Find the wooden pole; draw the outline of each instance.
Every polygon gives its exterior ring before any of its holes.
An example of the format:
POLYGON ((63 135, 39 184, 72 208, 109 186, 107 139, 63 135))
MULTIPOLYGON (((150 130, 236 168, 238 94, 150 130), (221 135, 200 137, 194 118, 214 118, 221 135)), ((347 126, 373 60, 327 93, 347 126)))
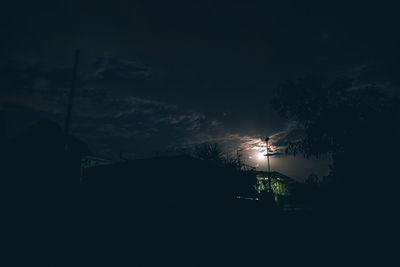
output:
POLYGON ((73 101, 75 93, 77 81, 77 76, 79 59, 80 51, 76 49, 74 59, 73 73, 72 80, 71 89, 69 93, 68 103, 67 112, 65 123, 65 134, 68 135, 70 127, 71 116, 73 101))

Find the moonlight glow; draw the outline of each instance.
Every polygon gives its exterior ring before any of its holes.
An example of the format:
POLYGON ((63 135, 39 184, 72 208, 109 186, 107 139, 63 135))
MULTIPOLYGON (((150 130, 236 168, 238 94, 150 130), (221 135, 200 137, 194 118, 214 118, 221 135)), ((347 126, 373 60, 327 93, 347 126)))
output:
POLYGON ((258 160, 263 160, 265 157, 263 152, 258 152, 256 156, 258 160))

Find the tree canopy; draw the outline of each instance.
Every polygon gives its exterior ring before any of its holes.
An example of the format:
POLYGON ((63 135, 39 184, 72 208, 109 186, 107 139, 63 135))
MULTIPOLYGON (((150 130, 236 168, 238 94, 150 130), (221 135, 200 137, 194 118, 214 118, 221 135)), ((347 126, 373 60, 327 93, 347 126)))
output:
MULTIPOLYGON (((282 116, 295 122, 296 127, 300 128, 304 135, 296 141, 287 143, 287 153, 296 155, 301 154, 308 157, 330 154, 333 160, 329 177, 337 184, 336 190, 349 191, 349 195, 356 195, 360 192, 382 192, 378 182, 395 183, 397 154, 400 148, 399 135, 400 102, 395 92, 381 86, 370 84, 364 85, 356 84, 351 78, 340 78, 330 82, 320 77, 314 76, 307 76, 294 81, 288 81, 278 88, 273 103, 276 109, 282 116)), ((387 187, 383 189, 388 191, 387 187)))

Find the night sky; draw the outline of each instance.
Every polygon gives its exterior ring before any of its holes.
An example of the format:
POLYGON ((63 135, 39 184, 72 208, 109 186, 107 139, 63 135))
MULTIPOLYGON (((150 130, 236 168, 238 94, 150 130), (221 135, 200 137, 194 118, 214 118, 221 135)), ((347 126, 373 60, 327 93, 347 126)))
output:
MULTIPOLYGON (((399 85, 399 58, 398 8, 394 2, 387 4, 383 1, 260 1, 148 1, 119 0, 109 1, 39 1, 19 1, 3 1, 0 10, 0 101, 1 109, 5 112, 10 136, 15 135, 40 118, 50 118, 62 123, 65 116, 68 91, 70 87, 74 50, 80 48, 79 85, 74 105, 71 133, 86 141, 94 153, 105 158, 116 159, 121 151, 128 158, 150 157, 205 142, 219 142, 227 153, 235 154, 238 149, 243 153, 243 159, 250 165, 265 169, 265 159, 258 159, 258 154, 264 150, 262 139, 270 135, 274 150, 282 150, 283 142, 299 137, 292 123, 279 117, 270 103, 274 91, 282 82, 311 73, 331 78, 344 75, 352 77, 360 84, 375 83, 397 89, 399 85)), ((329 159, 308 160, 280 155, 272 159, 271 168, 300 180, 313 172, 322 175, 327 174, 329 159)))

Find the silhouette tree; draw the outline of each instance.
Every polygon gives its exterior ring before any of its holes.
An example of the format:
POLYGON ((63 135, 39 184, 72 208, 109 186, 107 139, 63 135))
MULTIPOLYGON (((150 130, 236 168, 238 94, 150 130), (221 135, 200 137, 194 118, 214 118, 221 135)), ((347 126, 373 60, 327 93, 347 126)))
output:
POLYGON ((194 156, 199 159, 212 162, 218 164, 222 164, 224 160, 224 158, 223 153, 218 144, 214 143, 202 143, 204 144, 197 145, 194 149, 194 156))
POLYGON ((333 160, 329 177, 332 182, 332 198, 336 204, 342 202, 341 208, 351 206, 357 209, 381 209, 391 203, 390 196, 394 196, 396 192, 386 187, 383 191, 380 183, 396 184, 395 176, 396 157, 399 150, 399 130, 395 127, 399 122, 399 100, 392 91, 373 85, 358 86, 350 78, 341 78, 329 83, 318 76, 308 76, 297 80, 284 83, 277 91, 273 103, 278 112, 283 116, 294 121, 299 129, 304 133, 303 137, 296 141, 287 143, 287 153, 296 155, 300 153, 306 157, 320 156, 326 154, 331 155, 333 160))

